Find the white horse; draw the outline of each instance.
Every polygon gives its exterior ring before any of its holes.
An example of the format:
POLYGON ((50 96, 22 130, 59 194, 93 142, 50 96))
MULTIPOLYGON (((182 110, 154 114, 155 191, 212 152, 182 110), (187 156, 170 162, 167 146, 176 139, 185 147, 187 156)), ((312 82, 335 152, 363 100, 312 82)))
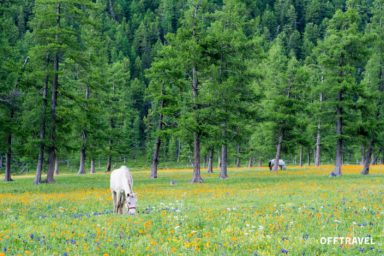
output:
MULTIPOLYGON (((284 161, 285 160, 279 159, 279 163, 278 165, 280 168, 280 170, 286 170, 286 165, 284 161)), ((271 172, 272 168, 275 164, 275 159, 273 159, 269 161, 269 168, 271 172)))
POLYGON ((110 186, 114 207, 114 213, 123 214, 123 208, 125 203, 128 214, 133 215, 136 213, 136 205, 137 199, 133 191, 133 181, 132 176, 129 170, 126 166, 121 166, 119 169, 113 170, 110 176, 110 186))

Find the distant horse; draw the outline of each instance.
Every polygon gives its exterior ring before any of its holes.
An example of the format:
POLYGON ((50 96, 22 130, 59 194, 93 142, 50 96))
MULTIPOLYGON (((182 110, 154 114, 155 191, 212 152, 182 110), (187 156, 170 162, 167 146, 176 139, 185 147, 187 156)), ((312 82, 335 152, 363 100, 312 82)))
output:
POLYGON ((114 213, 123 214, 124 203, 128 211, 128 214, 133 215, 136 213, 136 205, 137 199, 133 191, 133 181, 132 176, 129 170, 126 166, 121 166, 120 168, 112 171, 110 178, 110 186, 114 207, 114 213))
MULTIPOLYGON (((279 163, 278 165, 280 168, 280 170, 286 170, 286 165, 284 161, 285 160, 279 159, 279 163)), ((272 171, 272 168, 275 164, 275 159, 271 159, 273 160, 270 160, 268 164, 270 171, 272 171)))

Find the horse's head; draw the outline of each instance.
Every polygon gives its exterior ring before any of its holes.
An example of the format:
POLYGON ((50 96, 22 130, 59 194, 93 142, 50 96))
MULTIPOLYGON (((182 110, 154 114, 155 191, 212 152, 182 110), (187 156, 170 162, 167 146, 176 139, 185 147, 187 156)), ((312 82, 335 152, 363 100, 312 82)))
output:
POLYGON ((128 194, 127 198, 126 203, 128 210, 128 214, 130 215, 134 215, 136 212, 136 207, 137 199, 135 194, 133 193, 129 194, 128 194))

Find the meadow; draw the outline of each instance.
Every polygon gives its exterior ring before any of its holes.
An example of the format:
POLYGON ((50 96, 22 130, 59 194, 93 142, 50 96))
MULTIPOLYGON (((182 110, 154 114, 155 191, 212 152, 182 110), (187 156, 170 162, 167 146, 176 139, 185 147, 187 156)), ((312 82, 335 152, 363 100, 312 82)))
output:
POLYGON ((360 166, 344 166, 344 176, 337 178, 327 177, 332 166, 323 166, 319 168, 288 167, 288 171, 271 173, 265 168, 244 168, 230 169, 228 180, 219 180, 217 171, 212 174, 202 173, 205 182, 201 184, 191 184, 192 171, 188 169, 160 169, 158 180, 148 179, 149 171, 131 169, 134 180, 134 190, 138 197, 138 212, 137 216, 117 215, 112 213, 112 203, 109 187, 109 174, 101 173, 91 175, 59 174, 55 184, 32 185, 33 176, 14 176, 15 181, 10 183, 0 182, 0 255, 361 255, 384 255, 384 166, 374 166, 368 176, 359 175, 360 166), (320 243, 320 237, 369 237, 375 243, 364 245, 326 245, 320 243), (174 185, 169 184, 171 180, 176 181, 174 185))

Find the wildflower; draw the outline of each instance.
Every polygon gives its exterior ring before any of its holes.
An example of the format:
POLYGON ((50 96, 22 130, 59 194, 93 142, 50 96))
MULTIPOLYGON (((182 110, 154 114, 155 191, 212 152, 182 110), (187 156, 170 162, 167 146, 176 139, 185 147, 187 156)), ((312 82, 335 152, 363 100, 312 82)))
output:
POLYGON ((63 256, 68 256, 68 254, 69 253, 65 252, 64 251, 63 256))
POLYGON ((30 251, 26 250, 25 253, 26 255, 30 255, 32 253, 30 251))
POLYGON ((281 249, 281 252, 285 254, 288 254, 288 251, 284 249, 281 249))
POLYGON ((76 240, 75 239, 71 239, 70 243, 71 241, 71 244, 76 244, 76 240))
POLYGON ((259 225, 258 230, 263 230, 265 228, 263 226, 259 225))
POLYGON ((34 234, 30 234, 30 238, 33 239, 34 239, 34 234))

